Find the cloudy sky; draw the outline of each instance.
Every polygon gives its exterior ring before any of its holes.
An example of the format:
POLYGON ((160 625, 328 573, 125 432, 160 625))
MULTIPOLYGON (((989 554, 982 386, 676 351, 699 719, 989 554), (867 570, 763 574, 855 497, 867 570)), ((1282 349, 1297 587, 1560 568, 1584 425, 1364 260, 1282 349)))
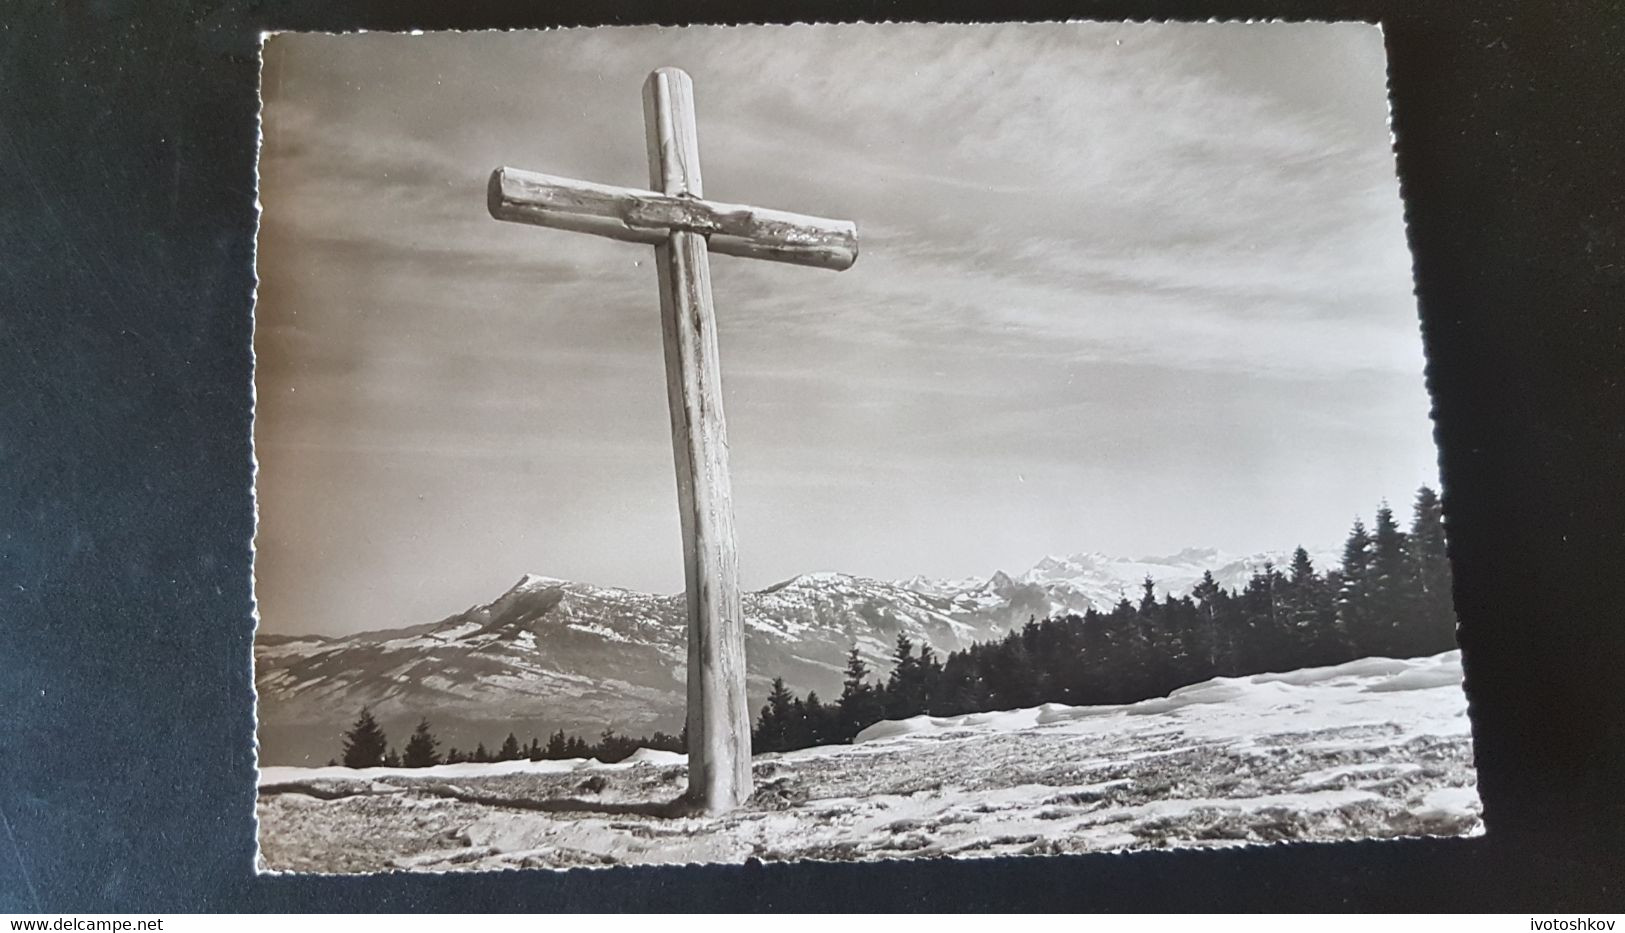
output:
POLYGON ((651 248, 493 220, 485 212, 484 179, 499 164, 633 187, 648 183, 640 87, 650 69, 675 64, 693 75, 708 196, 858 222, 860 260, 842 273, 727 257, 712 258, 744 584, 755 589, 803 571, 834 569, 881 577, 1019 572, 1046 554, 1094 550, 1134 557, 1208 545, 1238 552, 1338 544, 1352 519, 1386 496, 1404 510, 1415 487, 1437 477, 1418 329, 1386 120, 1381 33, 1367 25, 1070 25, 587 29, 550 32, 272 37, 265 48, 257 327, 258 592, 265 629, 332 633, 429 621, 497 596, 526 571, 664 593, 682 589, 682 565, 651 248))

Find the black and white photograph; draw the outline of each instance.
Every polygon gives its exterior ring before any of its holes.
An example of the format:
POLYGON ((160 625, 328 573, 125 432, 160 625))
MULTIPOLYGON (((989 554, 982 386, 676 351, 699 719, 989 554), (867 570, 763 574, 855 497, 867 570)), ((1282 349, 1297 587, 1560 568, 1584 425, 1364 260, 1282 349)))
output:
POLYGON ((576 27, 543 31, 270 33, 263 37, 254 313, 254 552, 258 871, 337 874, 1026 856, 1482 834, 1421 330, 1390 126, 1383 30, 1372 23, 1058 23, 576 27))

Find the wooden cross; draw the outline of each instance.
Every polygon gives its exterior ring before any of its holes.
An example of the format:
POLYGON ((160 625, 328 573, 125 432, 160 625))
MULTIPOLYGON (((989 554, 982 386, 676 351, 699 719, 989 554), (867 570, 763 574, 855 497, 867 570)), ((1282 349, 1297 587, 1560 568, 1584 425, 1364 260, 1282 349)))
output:
POLYGON ((616 187, 505 168, 492 172, 487 203, 493 218, 600 235, 655 246, 686 579, 688 654, 687 714, 689 767, 688 804, 706 812, 722 812, 743 802, 751 794, 751 718, 747 702, 744 642, 726 436, 708 261, 709 252, 842 270, 852 266, 857 254, 857 232, 854 223, 703 200, 692 85, 689 75, 676 68, 661 68, 650 74, 643 91, 652 190, 616 187))

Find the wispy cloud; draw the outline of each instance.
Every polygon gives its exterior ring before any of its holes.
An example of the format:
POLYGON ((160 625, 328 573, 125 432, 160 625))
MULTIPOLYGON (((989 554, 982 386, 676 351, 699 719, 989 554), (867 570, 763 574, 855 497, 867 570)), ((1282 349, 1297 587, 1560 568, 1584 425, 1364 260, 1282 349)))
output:
MULTIPOLYGON (((261 586, 267 623, 345 629, 358 602, 348 564, 320 569, 292 553, 317 536, 345 550, 376 549, 370 573, 418 573, 423 553, 380 532, 405 520, 380 514, 379 501, 434 502, 413 521, 447 527, 439 546, 468 566, 574 573, 648 589, 675 590, 667 502, 651 525, 582 527, 667 495, 671 479, 653 268, 643 247, 490 221, 484 210, 485 174, 502 164, 635 186, 647 181, 639 85, 651 68, 674 63, 693 74, 709 196, 857 220, 864 245, 856 267, 839 274, 719 257, 713 267, 742 526, 755 532, 750 571, 772 578, 833 555, 864 573, 977 573, 1047 551, 1091 547, 1137 552, 1208 543, 1243 548, 1334 537, 1352 512, 1433 476, 1417 327, 1387 131, 1381 36, 1363 25, 1047 24, 1043 25, 639 28, 429 35, 276 36, 267 47, 257 434, 266 458, 261 586), (522 554, 503 549, 512 504, 551 501, 522 554), (1143 515, 1124 504, 1151 494, 1160 504, 1143 515), (965 537, 965 520, 1002 526, 965 537)), ((448 573, 390 606, 404 623, 481 598, 472 576, 448 573)))

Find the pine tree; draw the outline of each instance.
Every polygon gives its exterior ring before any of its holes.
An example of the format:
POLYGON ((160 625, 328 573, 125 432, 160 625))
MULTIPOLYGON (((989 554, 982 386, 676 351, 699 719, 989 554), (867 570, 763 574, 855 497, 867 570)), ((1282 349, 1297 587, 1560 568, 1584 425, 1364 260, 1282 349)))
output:
POLYGON ((1417 611, 1411 641, 1421 655, 1454 649, 1456 621, 1452 598, 1452 575, 1447 553, 1447 545, 1442 506, 1438 495, 1424 484, 1417 492, 1411 529, 1410 576, 1414 582, 1417 611))
POLYGON ((519 743, 514 733, 510 732, 506 738, 498 753, 496 760, 501 761, 511 761, 519 759, 521 755, 519 743))
POLYGON ((390 747, 387 751, 383 761, 383 766, 390 768, 398 768, 402 767, 401 759, 394 748, 390 747))
POLYGON ((840 741, 848 741, 863 729, 881 720, 884 714, 883 695, 876 685, 866 684, 868 669, 855 645, 849 654, 842 694, 839 703, 840 741))
POLYGON ((1228 671, 1228 652, 1222 652, 1219 625, 1220 599, 1225 593, 1217 584, 1210 570, 1205 570, 1202 578, 1193 589, 1192 594, 1197 603, 1201 625, 1201 636, 1192 650, 1199 655, 1205 655, 1208 670, 1212 671, 1211 676, 1217 676, 1228 671))
POLYGON ((357 719, 345 735, 342 759, 344 766, 351 768, 366 768, 383 766, 388 743, 385 734, 367 707, 363 706, 357 719))
POLYGON ((1369 597, 1372 615, 1372 628, 1378 637, 1377 653, 1389 656, 1405 656, 1410 653, 1402 635, 1406 631, 1415 607, 1408 575, 1407 542, 1387 504, 1383 503, 1378 510, 1372 537, 1373 546, 1369 597))
POLYGON ((978 660, 980 654, 984 649, 984 645, 976 644, 964 650, 951 653, 945 663, 938 693, 937 709, 933 710, 935 715, 956 715, 977 710, 987 709, 989 701, 978 660))
POLYGON ((552 760, 562 760, 568 757, 567 738, 565 732, 561 729, 551 735, 543 752, 544 759, 552 760))
POLYGON ((1035 620, 1030 619, 1022 629, 1007 636, 1004 651, 995 656, 995 663, 990 666, 986 676, 995 707, 1009 709, 1035 705, 1042 689, 1041 671, 1034 650, 1037 645, 1039 631, 1035 620))
POLYGON ((653 735, 642 743, 647 748, 670 751, 680 753, 684 752, 683 743, 681 737, 677 735, 670 735, 658 730, 653 735))
POLYGON ((945 715, 938 711, 942 689, 943 668, 942 664, 929 644, 922 644, 915 668, 920 699, 917 711, 934 715, 945 715))
POLYGON ((923 712, 924 699, 912 642, 906 635, 900 633, 897 637, 893 657, 894 666, 886 685, 884 711, 888 719, 904 719, 923 712))
POLYGON ((1202 612, 1191 597, 1175 598, 1171 593, 1166 596, 1161 611, 1164 626, 1168 635, 1168 665, 1172 682, 1176 685, 1195 683, 1216 676, 1211 666, 1206 639, 1208 633, 1202 612))
POLYGON ((1110 613, 1102 613, 1092 608, 1086 612, 1079 636, 1080 658, 1074 681, 1074 702, 1087 705, 1121 702, 1123 698, 1118 680, 1119 670, 1115 662, 1110 619, 1117 614, 1117 609, 1110 613))
POLYGON ((807 727, 809 746, 818 746, 838 742, 839 728, 838 719, 834 709, 823 704, 816 691, 810 691, 807 696, 804 705, 804 711, 807 727))
POLYGON ((611 727, 605 729, 601 734, 599 744, 591 750, 591 756, 604 763, 608 764, 623 761, 632 754, 642 745, 647 744, 646 741, 619 734, 611 727))
MULTIPOLYGON (((1150 692, 1152 660, 1147 627, 1136 606, 1124 597, 1112 611, 1101 619, 1101 630, 1105 641, 1099 659, 1109 661, 1109 670, 1096 672, 1103 684, 1115 697, 1111 702, 1122 702, 1132 698, 1155 695, 1155 691, 1150 692)), ((1019 702, 1015 705, 1025 706, 1032 705, 1031 701, 1019 702)))
POLYGON ((487 763, 492 760, 490 754, 482 742, 479 742, 470 760, 477 763, 487 763))
POLYGON ((1371 588, 1372 566, 1372 540, 1361 519, 1356 518, 1344 548, 1336 605, 1337 620, 1350 643, 1354 654, 1362 656, 1380 653, 1378 646, 1382 636, 1376 631, 1368 600, 1371 588))
POLYGON ((782 677, 775 677, 767 703, 762 707, 757 727, 753 736, 753 752, 780 752, 788 749, 788 735, 791 723, 793 698, 782 677))
POLYGON ((1286 599, 1287 628, 1294 646, 1301 648, 1311 643, 1318 618, 1316 610, 1316 597, 1321 581, 1305 548, 1300 545, 1295 549, 1288 573, 1286 599))
POLYGON ((1266 563, 1263 568, 1253 574, 1241 595, 1242 629, 1239 635, 1237 662, 1243 672, 1254 673, 1279 666, 1275 661, 1283 654, 1287 642, 1284 597, 1287 580, 1272 563, 1266 563))
POLYGON ((1311 666, 1334 664, 1348 659, 1346 646, 1336 616, 1336 577, 1318 575, 1306 550, 1300 546, 1294 552, 1288 580, 1288 608, 1291 642, 1291 656, 1302 659, 1305 664, 1311 666))
POLYGON ((786 751, 810 747, 816 744, 812 735, 812 724, 808 717, 807 705, 802 698, 794 698, 791 702, 789 710, 789 718, 786 724, 784 742, 786 751))
POLYGON ((432 735, 428 721, 425 717, 420 722, 407 743, 402 761, 403 767, 416 768, 430 767, 441 763, 441 758, 437 750, 439 742, 432 735))
POLYGON ((849 651, 847 666, 845 670, 844 690, 848 693, 854 692, 863 686, 868 673, 867 664, 863 661, 858 649, 855 645, 849 651))

